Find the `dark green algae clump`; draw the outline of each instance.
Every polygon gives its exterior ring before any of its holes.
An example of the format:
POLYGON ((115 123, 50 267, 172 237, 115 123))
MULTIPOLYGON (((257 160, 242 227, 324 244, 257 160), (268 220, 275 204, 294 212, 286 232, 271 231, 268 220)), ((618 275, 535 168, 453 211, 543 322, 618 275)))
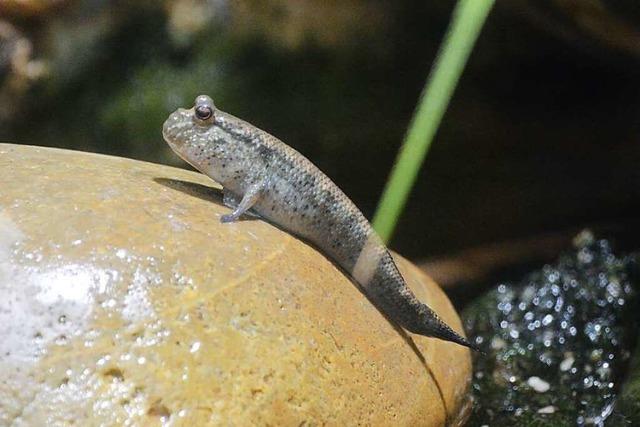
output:
POLYGON ((610 425, 614 418, 624 418, 624 414, 611 417, 637 335, 638 281, 637 255, 619 256, 614 254, 609 241, 595 239, 590 232, 582 232, 574 241, 574 250, 563 255, 554 263, 530 274, 518 283, 502 283, 470 305, 463 314, 468 335, 486 354, 475 354, 473 386, 474 408, 469 425, 501 426, 506 425, 540 426, 587 425, 610 425))

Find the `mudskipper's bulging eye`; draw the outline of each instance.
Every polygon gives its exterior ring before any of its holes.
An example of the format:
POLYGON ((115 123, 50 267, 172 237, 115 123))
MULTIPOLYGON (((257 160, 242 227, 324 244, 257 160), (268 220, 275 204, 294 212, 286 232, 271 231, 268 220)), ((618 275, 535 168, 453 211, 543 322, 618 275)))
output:
POLYGON ((213 123, 215 119, 215 107, 213 101, 209 96, 205 95, 200 95, 195 99, 194 108, 194 116, 195 124, 202 126, 207 127, 213 123))
POLYGON ((198 105, 195 109, 195 113, 196 117, 200 120, 205 121, 209 120, 212 116, 213 115, 213 111, 211 107, 207 105, 198 105))

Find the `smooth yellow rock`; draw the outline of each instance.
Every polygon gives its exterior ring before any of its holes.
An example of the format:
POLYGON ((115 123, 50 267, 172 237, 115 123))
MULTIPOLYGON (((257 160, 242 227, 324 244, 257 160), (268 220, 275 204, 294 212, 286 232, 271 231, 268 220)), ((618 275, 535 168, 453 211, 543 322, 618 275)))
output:
MULTIPOLYGON (((471 370, 469 352, 458 345, 419 336, 408 337, 384 318, 341 271, 313 248, 259 219, 221 225, 218 218, 229 210, 221 204, 220 192, 207 177, 179 169, 119 158, 53 149, 0 144, 0 425, 216 425, 439 425, 461 419, 471 370)), ((444 293, 415 267, 399 257, 399 266, 413 290, 459 332, 462 325, 444 293)))

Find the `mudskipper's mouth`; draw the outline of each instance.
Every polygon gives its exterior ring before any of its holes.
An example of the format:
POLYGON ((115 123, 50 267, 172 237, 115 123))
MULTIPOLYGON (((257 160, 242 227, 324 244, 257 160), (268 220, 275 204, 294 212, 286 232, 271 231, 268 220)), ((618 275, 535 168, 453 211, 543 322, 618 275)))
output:
POLYGON ((182 146, 184 142, 180 136, 183 131, 191 126, 191 119, 192 111, 180 108, 171 114, 164 123, 162 133, 165 140, 174 150, 178 147, 182 146))
POLYGON ((163 138, 169 145, 172 145, 172 138, 168 128, 168 120, 164 123, 162 132, 163 138))

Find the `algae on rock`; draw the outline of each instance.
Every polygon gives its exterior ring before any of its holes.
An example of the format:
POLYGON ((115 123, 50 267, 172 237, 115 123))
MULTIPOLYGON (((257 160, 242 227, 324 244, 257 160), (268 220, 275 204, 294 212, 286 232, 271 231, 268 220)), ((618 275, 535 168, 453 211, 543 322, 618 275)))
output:
POLYGON ((563 255, 554 263, 532 273, 519 282, 501 284, 467 308, 464 317, 469 336, 488 354, 476 356, 473 392, 476 402, 471 421, 473 425, 487 424, 494 425, 602 425, 612 412, 635 337, 637 298, 637 256, 619 256, 612 249, 609 241, 597 239, 589 232, 583 232, 574 241, 575 249, 563 255))

